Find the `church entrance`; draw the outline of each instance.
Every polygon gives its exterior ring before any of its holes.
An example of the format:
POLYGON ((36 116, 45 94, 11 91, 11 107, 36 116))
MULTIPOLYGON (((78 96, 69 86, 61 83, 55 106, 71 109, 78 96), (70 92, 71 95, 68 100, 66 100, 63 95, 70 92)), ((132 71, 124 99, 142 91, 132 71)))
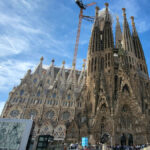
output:
POLYGON ((130 134, 128 136, 128 144, 129 146, 133 146, 133 136, 134 135, 130 134))
POLYGON ((129 133, 125 134, 124 132, 121 136, 120 141, 120 143, 123 147, 124 145, 133 146, 133 135, 129 133))
POLYGON ((120 142, 122 146, 125 145, 126 145, 126 135, 123 133, 121 137, 120 142))

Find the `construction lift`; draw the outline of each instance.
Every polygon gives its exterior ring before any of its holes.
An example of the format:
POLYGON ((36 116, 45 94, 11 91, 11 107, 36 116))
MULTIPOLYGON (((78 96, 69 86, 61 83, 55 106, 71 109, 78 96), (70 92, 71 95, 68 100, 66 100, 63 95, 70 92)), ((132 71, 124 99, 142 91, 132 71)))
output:
POLYGON ((83 0, 75 0, 76 4, 78 5, 80 9, 79 20, 78 28, 77 32, 76 41, 74 53, 73 61, 72 65, 75 66, 76 66, 76 60, 78 48, 79 43, 80 33, 81 28, 82 18, 87 20, 88 21, 93 21, 94 19, 94 17, 88 16, 83 15, 83 10, 86 10, 87 7, 91 6, 96 4, 96 2, 93 2, 89 4, 84 5, 82 1, 83 0))

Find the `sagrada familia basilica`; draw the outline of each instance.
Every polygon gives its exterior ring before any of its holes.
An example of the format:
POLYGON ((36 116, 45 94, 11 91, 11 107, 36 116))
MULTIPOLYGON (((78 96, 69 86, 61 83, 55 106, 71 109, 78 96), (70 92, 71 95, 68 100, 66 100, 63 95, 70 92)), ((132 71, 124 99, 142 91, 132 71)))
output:
POLYGON ((90 143, 99 143, 101 136, 105 133, 109 133, 113 144, 120 144, 121 138, 124 138, 124 142, 129 145, 136 144, 150 143, 150 82, 145 57, 135 24, 133 15, 131 18, 132 24, 132 32, 131 34, 126 14, 126 9, 122 8, 123 14, 123 30, 122 32, 118 17, 115 32, 115 41, 113 37, 112 24, 112 17, 108 9, 108 2, 104 11, 96 7, 95 12, 95 20, 93 26, 87 54, 87 65, 83 64, 82 70, 76 70, 74 64, 71 69, 65 68, 65 62, 64 60, 61 67, 56 67, 53 59, 48 69, 43 68, 43 56, 34 72, 28 71, 18 86, 13 88, 6 103, 1 116, 3 118, 33 119, 34 123, 33 129, 31 134, 33 142, 38 135, 53 135, 55 140, 62 140, 65 142, 79 142, 82 137, 88 137, 90 143))

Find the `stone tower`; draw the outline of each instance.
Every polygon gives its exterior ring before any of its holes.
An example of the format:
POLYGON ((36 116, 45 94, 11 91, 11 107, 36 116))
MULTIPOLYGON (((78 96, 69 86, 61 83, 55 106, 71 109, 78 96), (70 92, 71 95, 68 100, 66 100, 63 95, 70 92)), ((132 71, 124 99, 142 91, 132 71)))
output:
POLYGON ((32 118, 35 122, 31 136, 34 140, 39 134, 49 134, 54 135, 55 140, 63 139, 66 142, 79 142, 81 138, 87 136, 91 144, 99 143, 101 136, 105 133, 109 133, 111 138, 112 144, 120 144, 129 145, 150 143, 150 82, 146 63, 141 43, 135 26, 134 17, 131 17, 132 23, 132 32, 131 34, 126 14, 126 9, 122 8, 123 14, 123 32, 121 29, 118 16, 117 18, 115 38, 115 43, 114 40, 112 26, 112 17, 108 8, 108 3, 105 3, 105 10, 100 10, 96 6, 95 13, 95 17, 88 49, 87 60, 87 71, 84 63, 81 71, 76 70, 74 65, 71 69, 65 69, 65 62, 63 62, 61 68, 54 66, 54 59, 48 69, 42 68, 43 57, 33 74, 30 69, 21 82, 19 86, 15 87, 10 93, 9 98, 2 113, 2 117, 7 118, 32 118))
MULTIPOLYGON (((125 139, 124 144, 132 145, 134 140, 135 144, 145 143, 150 140, 149 130, 149 121, 150 117, 149 110, 149 106, 150 98, 148 94, 149 88, 149 78, 144 55, 141 43, 139 39, 138 34, 136 30, 134 21, 134 17, 131 17, 132 21, 132 35, 131 35, 128 23, 126 16, 126 10, 127 9, 123 8, 123 34, 121 30, 118 16, 117 18, 115 43, 115 47, 114 44, 112 28, 112 18, 108 10, 108 3, 105 4, 106 8, 105 11, 102 11, 97 15, 93 26, 88 52, 87 84, 87 98, 86 98, 88 117, 88 128, 90 128, 89 133, 93 138, 97 142, 98 142, 102 134, 106 132, 110 134, 114 143, 118 145, 121 141, 121 139, 125 139)), ((96 15, 97 11, 100 9, 96 8, 96 15)))
MULTIPOLYGON (((100 16, 96 16, 96 19, 93 26, 92 33, 89 45, 88 54, 88 59, 87 57, 88 62, 87 77, 87 84, 89 99, 92 105, 92 114, 95 115, 98 106, 100 101, 100 94, 102 95, 107 91, 108 91, 107 100, 110 99, 111 95, 112 95, 108 87, 106 90, 106 84, 110 84, 111 74, 113 74, 113 51, 114 45, 112 29, 112 19, 110 14, 108 10, 108 3, 105 3, 106 7, 105 11, 100 14, 100 16), (106 82, 106 78, 108 79, 106 82), (103 75, 105 74, 106 76, 103 75)), ((95 11, 98 11, 97 7, 95 11)))

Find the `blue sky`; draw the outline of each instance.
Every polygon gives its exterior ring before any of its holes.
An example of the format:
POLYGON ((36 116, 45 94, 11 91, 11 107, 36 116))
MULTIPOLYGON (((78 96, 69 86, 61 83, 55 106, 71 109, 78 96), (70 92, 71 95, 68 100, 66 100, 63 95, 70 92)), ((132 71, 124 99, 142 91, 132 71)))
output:
MULTIPOLYGON (((13 87, 19 84, 20 80, 25 74, 28 69, 32 69, 32 72, 39 62, 40 57, 43 56, 45 66, 50 65, 51 59, 55 58, 55 65, 60 66, 63 60, 67 61, 66 62, 66 67, 71 67, 75 43, 78 21, 79 9, 73 0, 5 0, 1 0, 0 3, 0 82, 0 111, 8 97, 9 93, 13 87)), ((149 0, 82 0, 86 4, 95 1, 100 8, 100 9, 104 9, 104 3, 107 2, 111 5, 109 7, 111 12, 114 17, 114 27, 116 22, 115 17, 117 14, 120 18, 121 25, 122 23, 122 7, 125 7, 127 10, 127 17, 130 25, 131 23, 130 16, 135 16, 135 21, 136 25, 143 47, 149 71, 150 73, 150 43, 149 45, 150 37, 150 22, 149 18, 150 10, 150 5, 149 0)), ((81 32, 78 55, 77 58, 77 68, 80 69, 82 65, 83 59, 86 58, 87 53, 88 43, 90 38, 92 23, 85 21, 82 22, 81 32)), ((95 6, 91 6, 83 13, 86 15, 94 16, 95 12, 95 6)))

